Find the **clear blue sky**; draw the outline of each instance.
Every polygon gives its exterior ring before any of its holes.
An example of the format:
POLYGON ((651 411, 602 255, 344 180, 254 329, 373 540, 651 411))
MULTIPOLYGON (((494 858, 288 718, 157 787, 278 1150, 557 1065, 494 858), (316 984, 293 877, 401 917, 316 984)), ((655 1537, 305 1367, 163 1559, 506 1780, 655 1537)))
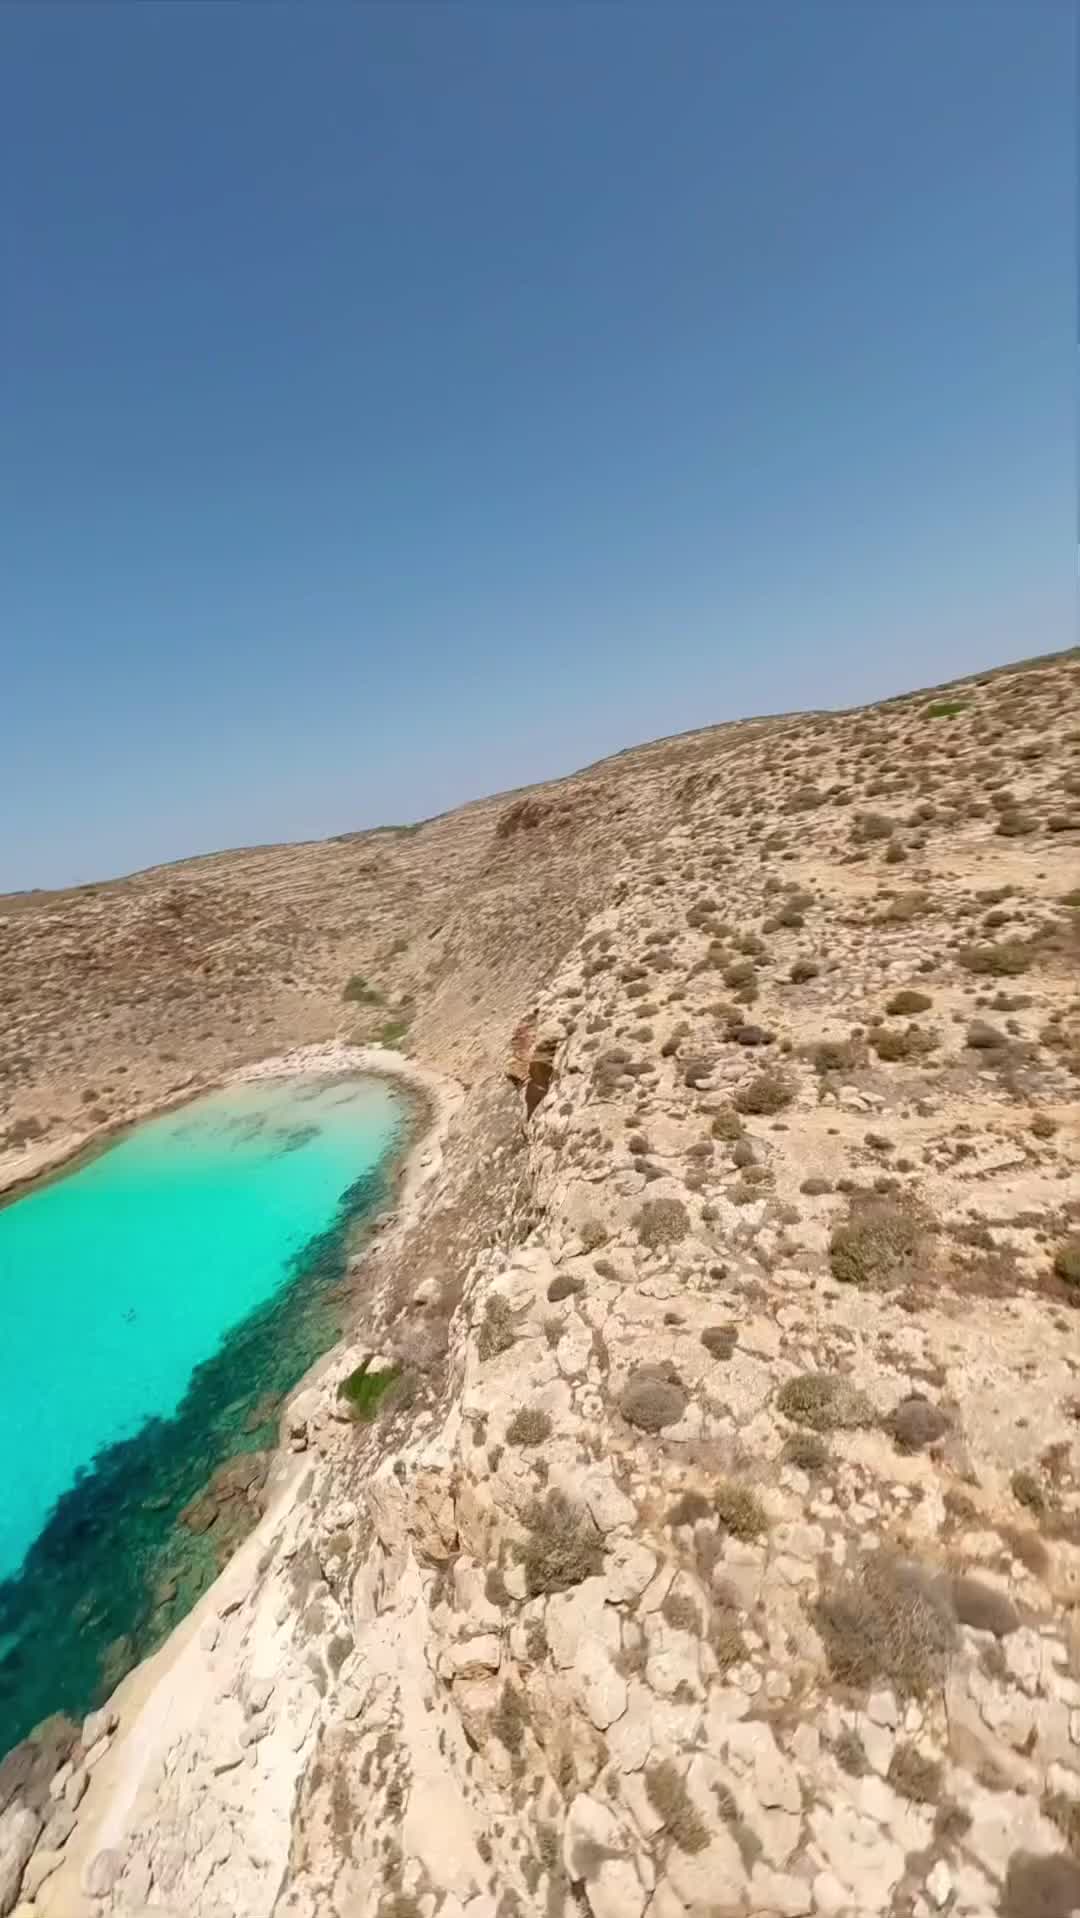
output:
POLYGON ((851 702, 1074 639, 1074 10, 1067 0, 895 0, 602 4, 94 4, 0 9, 0 618, 3 635, 0 887, 70 883, 197 851, 416 818, 485 792, 563 771, 642 738, 754 711, 851 702))

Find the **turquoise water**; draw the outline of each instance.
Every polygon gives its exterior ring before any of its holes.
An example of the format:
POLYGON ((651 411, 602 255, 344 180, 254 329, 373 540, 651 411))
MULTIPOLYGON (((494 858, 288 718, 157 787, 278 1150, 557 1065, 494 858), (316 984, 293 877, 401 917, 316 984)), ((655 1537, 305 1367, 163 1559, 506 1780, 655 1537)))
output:
POLYGON ((267 1081, 215 1093, 139 1127, 102 1155, 0 1209, 0 1454, 8 1464, 0 1513, 0 1750, 51 1709, 84 1709, 109 1679, 162 1635, 214 1571, 212 1531, 201 1545, 176 1524, 177 1512, 226 1456, 272 1444, 275 1419, 266 1403, 288 1389, 337 1334, 349 1227, 387 1198, 386 1173, 408 1122, 407 1104, 387 1081, 351 1078, 267 1081), (162 1583, 178 1590, 161 1603, 162 1583))

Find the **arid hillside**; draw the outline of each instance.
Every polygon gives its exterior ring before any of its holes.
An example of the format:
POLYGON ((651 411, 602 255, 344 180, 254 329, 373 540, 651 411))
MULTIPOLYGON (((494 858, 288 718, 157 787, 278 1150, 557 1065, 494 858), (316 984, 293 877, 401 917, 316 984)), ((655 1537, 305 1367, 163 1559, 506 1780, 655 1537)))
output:
MULTIPOLYGON (((840 880, 835 906, 851 937, 863 925, 860 901, 896 895, 895 913, 909 912, 924 875, 950 861, 950 889, 981 864, 1052 902, 1080 830, 1077 663, 1066 657, 856 712, 741 721, 637 748, 561 781, 473 804, 417 826, 383 828, 326 841, 217 854, 66 892, 0 896, 0 1175, 10 1149, 38 1142, 45 1156, 218 1072, 292 1044, 334 1036, 385 1037, 466 1078, 498 1059, 550 970, 616 888, 640 882, 663 897, 698 859, 703 878, 715 876, 722 916, 725 889, 751 855, 776 898, 795 872, 829 864, 840 880), (686 851, 678 871, 670 869, 669 834, 685 822, 686 851)), ((979 923, 974 898, 957 899, 955 937, 979 923)), ((953 891, 919 916, 936 925, 952 912, 953 891)), ((832 937, 821 907, 808 924, 819 939, 832 937)), ((779 924, 778 951, 792 944, 790 924, 779 924)), ((998 907, 1014 928, 1021 904, 998 907)))
POLYGON ((358 1267, 351 1342, 282 1417, 305 1474, 287 1512, 271 1513, 205 1599, 169 1680, 64 1735, 64 1785, 77 1778, 78 1831, 57 1843, 47 1800, 60 1754, 15 1754, 0 1818, 21 1817, 36 1908, 51 1918, 170 1909, 194 1918, 888 1918, 1072 1918, 1080 1901, 1080 664, 1070 653, 852 711, 749 720, 636 749, 566 780, 474 805, 416 828, 217 856, 62 897, 6 901, 0 919, 6 1162, 11 1178, 113 1121, 248 1059, 331 1037, 384 1040, 426 1070, 442 1118, 419 1162, 428 1184, 358 1267), (353 1419, 342 1392, 370 1370, 391 1382, 369 1418, 353 1419))

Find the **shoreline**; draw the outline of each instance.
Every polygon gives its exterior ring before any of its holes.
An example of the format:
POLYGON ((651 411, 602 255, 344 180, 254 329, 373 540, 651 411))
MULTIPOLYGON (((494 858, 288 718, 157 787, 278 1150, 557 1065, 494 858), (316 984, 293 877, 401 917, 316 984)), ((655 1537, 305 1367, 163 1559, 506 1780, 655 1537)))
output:
MULTIPOLYGON (((264 1550, 292 1514, 312 1469, 309 1456, 292 1451, 283 1439, 287 1407, 302 1393, 318 1385, 350 1345, 348 1326, 337 1341, 314 1360, 282 1401, 268 1475, 266 1509, 231 1559, 161 1644, 122 1678, 104 1707, 119 1719, 109 1747, 94 1770, 60 1866, 39 1888, 34 1909, 57 1918, 82 1918, 100 1907, 81 1886, 83 1867, 121 1838, 146 1778, 159 1767, 180 1718, 190 1720, 211 1697, 214 1621, 237 1610, 253 1594, 264 1550)), ((410 1139, 395 1168, 392 1200, 379 1215, 360 1224, 360 1244, 350 1250, 350 1263, 361 1268, 371 1248, 405 1234, 416 1222, 429 1186, 440 1170, 447 1130, 465 1095, 462 1088, 444 1075, 379 1046, 358 1047, 330 1042, 301 1048, 244 1066, 112 1130, 102 1150, 132 1124, 226 1086, 309 1074, 321 1076, 372 1075, 399 1082, 412 1096, 410 1139)), ((54 1167, 28 1178, 28 1186, 58 1170, 54 1167)))

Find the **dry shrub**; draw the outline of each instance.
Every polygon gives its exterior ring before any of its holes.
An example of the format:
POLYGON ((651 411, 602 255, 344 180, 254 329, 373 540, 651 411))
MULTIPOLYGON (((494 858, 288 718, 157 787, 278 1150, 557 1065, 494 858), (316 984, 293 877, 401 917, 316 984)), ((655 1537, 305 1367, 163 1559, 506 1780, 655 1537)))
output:
POLYGON ((789 1435, 785 1441, 782 1455, 785 1462, 805 1472, 821 1471, 829 1461, 828 1449, 821 1438, 811 1431, 800 1430, 789 1435))
POLYGON ((1006 1594, 972 1576, 959 1574, 952 1582, 952 1600, 958 1620, 970 1628, 991 1633, 1000 1638, 1008 1635, 1019 1627, 1020 1617, 1016 1607, 1006 1594))
POLYGON ((515 1327, 514 1316, 508 1301, 502 1295, 494 1294, 487 1298, 477 1341, 478 1356, 485 1361, 509 1349, 515 1343, 515 1327))
POLYGON ((544 1442, 551 1435, 552 1423, 548 1413, 537 1407, 522 1407, 516 1413, 506 1429, 506 1441, 512 1444, 527 1446, 544 1442))
POLYGON ((771 1116, 790 1105, 794 1097, 794 1088, 790 1080, 782 1073, 773 1069, 766 1069, 756 1075, 739 1088, 735 1095, 734 1103, 740 1113, 758 1116, 771 1116))
POLYGON ((886 1011, 890 1016, 911 1015, 930 1009, 933 1003, 930 995, 916 989, 905 988, 897 991, 886 1004, 886 1011))
POLYGON ((1065 1854, 1044 1855, 1018 1851, 1010 1859, 999 1907, 999 1918, 1071 1918, 1080 1905, 1080 1864, 1065 1854))
POLYGON ((832 1275, 840 1282, 860 1286, 884 1288, 901 1282, 910 1276, 925 1247, 927 1220, 912 1201, 858 1195, 851 1201, 848 1221, 837 1226, 831 1235, 829 1251, 832 1275))
POLYGON ((679 1420, 685 1411, 688 1401, 686 1390, 673 1367, 669 1363, 638 1367, 626 1380, 620 1400, 620 1408, 625 1419, 639 1429, 649 1433, 655 1433, 679 1420))
POLYGON ((516 1754, 521 1748, 528 1719, 527 1710, 520 1692, 507 1681, 503 1687, 498 1704, 491 1717, 491 1728, 495 1736, 510 1753, 516 1754))
POLYGON ((708 1640, 721 1672, 726 1672, 743 1661, 747 1654, 747 1649, 734 1607, 717 1605, 714 1609, 708 1632, 708 1640))
POLYGON ((1053 1261, 1053 1269, 1056 1276, 1071 1286, 1080 1286, 1080 1234, 1070 1237, 1056 1249, 1053 1261))
POLYGON ((852 1727, 843 1727, 834 1742, 833 1749, 837 1761, 848 1774, 854 1777, 864 1777, 870 1769, 869 1762, 863 1743, 858 1733, 852 1727))
POLYGON ((872 1424, 877 1416, 868 1397, 841 1375, 819 1372, 799 1375, 784 1382, 777 1395, 777 1409, 787 1417, 818 1432, 872 1424))
POLYGON ((912 1454, 939 1440, 950 1429, 950 1420, 942 1410, 922 1395, 914 1393, 902 1400, 884 1422, 884 1426, 902 1452, 912 1454))
POLYGON ((732 1143, 737 1142, 745 1134, 742 1120, 738 1113, 731 1106, 724 1106, 713 1117, 710 1130, 713 1138, 732 1143))
POLYGON ((822 1039, 811 1048, 810 1055, 816 1070, 822 1076, 832 1072, 850 1072, 856 1069, 860 1063, 861 1049, 852 1039, 822 1039))
POLYGON ((672 1629, 699 1636, 701 1631, 701 1616, 697 1606, 687 1594, 671 1591, 665 1598, 661 1607, 661 1614, 665 1621, 672 1629))
POLYGON ((818 964, 810 959, 800 958, 795 961, 790 970, 789 977, 792 983, 798 984, 807 982, 819 976, 820 968, 818 964))
POLYGON ((550 1283, 547 1290, 547 1299, 551 1302, 559 1302, 565 1298, 584 1292, 585 1282, 581 1277, 567 1273, 559 1273, 550 1283))
POLYGON ((876 1027, 869 1034, 869 1044, 879 1059, 885 1062, 896 1062, 923 1057, 938 1045, 937 1036, 914 1024, 910 1024, 902 1030, 886 1027, 876 1027))
POLYGON ((647 1797, 654 1810, 663 1822, 664 1828, 678 1848, 688 1853, 697 1853, 706 1848, 709 1842, 708 1830, 690 1795, 674 1760, 666 1759, 646 1767, 645 1780, 647 1797))
POLYGON ((691 1225, 686 1206, 677 1198, 666 1197, 648 1201, 640 1208, 635 1220, 639 1238, 652 1251, 677 1242, 685 1237, 691 1225))
POLYGON ((731 1358, 737 1342, 737 1328, 733 1323, 706 1327, 701 1334, 701 1343, 713 1358, 720 1360, 727 1360, 731 1358))
POLYGON ((1044 1488, 1034 1474, 1021 1468, 1012 1474, 1010 1484, 1013 1495, 1020 1504, 1037 1516, 1043 1516, 1047 1509, 1047 1500, 1044 1488))
POLYGON ((920 1696, 942 1682, 955 1634, 955 1621, 946 1589, 913 1563, 882 1549, 863 1558, 850 1576, 834 1578, 823 1590, 812 1612, 832 1674, 839 1682, 865 1689, 879 1683, 890 1683, 901 1696, 920 1696))
POLYGON ((603 1554, 600 1535, 588 1513, 573 1504, 559 1491, 551 1489, 543 1501, 534 1501, 524 1517, 529 1534, 522 1554, 529 1596, 565 1590, 602 1570, 603 1554))
POLYGON ((988 1022, 981 1020, 974 1020, 970 1026, 965 1037, 965 1047, 974 1050, 992 1050, 1006 1047, 1009 1043, 1006 1035, 988 1022))
POLYGON ((958 955, 961 964, 969 971, 980 976, 1015 976, 1029 969, 1032 955, 1029 946, 1019 940, 1007 940, 964 947, 958 955))
POLYGON ((1080 1803, 1064 1792, 1045 1792, 1040 1807, 1044 1816, 1057 1826, 1072 1853, 1080 1853, 1080 1803))
POLYGON ((916 889, 911 891, 896 894, 890 899, 877 918, 877 923, 887 925, 908 925, 929 909, 929 895, 925 889, 916 889))
POLYGON ((703 1494, 692 1488, 684 1491, 668 1510, 665 1522, 672 1527, 695 1524, 711 1516, 713 1509, 703 1494))
POLYGON ((767 1519, 764 1510, 755 1494, 747 1487, 731 1480, 721 1480, 717 1486, 714 1497, 714 1509, 722 1531, 742 1540, 749 1540, 761 1536, 767 1529, 767 1519))
POLYGON ((913 1745, 899 1745, 895 1750, 887 1772, 888 1782, 904 1796, 916 1803, 936 1803, 940 1794, 942 1779, 942 1767, 940 1762, 924 1757, 913 1745))

